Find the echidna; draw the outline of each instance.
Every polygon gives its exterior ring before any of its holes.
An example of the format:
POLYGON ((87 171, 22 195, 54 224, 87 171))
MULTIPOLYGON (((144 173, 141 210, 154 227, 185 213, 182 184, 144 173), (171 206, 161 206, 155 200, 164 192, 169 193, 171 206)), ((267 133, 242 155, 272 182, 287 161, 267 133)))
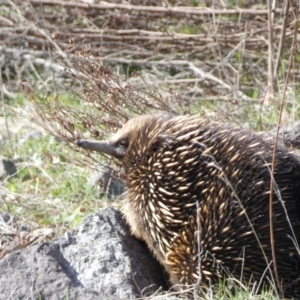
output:
MULTIPOLYGON (((146 115, 129 120, 117 134, 108 141, 78 141, 78 145, 86 149, 93 150, 110 155, 122 161, 126 174, 128 197, 124 205, 124 212, 133 234, 145 241, 160 262, 164 265, 170 276, 171 284, 190 285, 196 283, 200 276, 201 282, 205 287, 219 282, 222 277, 231 277, 259 284, 264 281, 275 283, 275 279, 270 237, 269 205, 273 141, 251 131, 211 121, 198 115, 179 116, 161 114, 152 116, 146 115)), ((300 257, 299 253, 300 231, 300 161, 285 149, 279 147, 276 156, 276 165, 274 175, 274 197, 273 204, 274 240, 278 274, 286 297, 300 298, 300 257)))

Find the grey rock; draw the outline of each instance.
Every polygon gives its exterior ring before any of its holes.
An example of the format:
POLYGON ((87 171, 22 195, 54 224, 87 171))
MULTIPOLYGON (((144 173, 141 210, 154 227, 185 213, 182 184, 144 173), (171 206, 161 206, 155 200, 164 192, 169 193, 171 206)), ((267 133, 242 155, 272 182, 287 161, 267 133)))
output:
POLYGON ((60 238, 49 242, 19 250, 8 255, 0 261, 0 291, 1 299, 47 299, 131 299, 150 295, 160 287, 166 288, 162 268, 153 258, 143 244, 132 236, 122 217, 120 212, 111 208, 107 208, 94 215, 87 217, 77 229, 70 231, 60 238))
POLYGON ((17 170, 17 169, 13 161, 9 159, 4 157, 0 157, 0 180, 4 179, 6 177, 13 176, 16 174, 17 170))

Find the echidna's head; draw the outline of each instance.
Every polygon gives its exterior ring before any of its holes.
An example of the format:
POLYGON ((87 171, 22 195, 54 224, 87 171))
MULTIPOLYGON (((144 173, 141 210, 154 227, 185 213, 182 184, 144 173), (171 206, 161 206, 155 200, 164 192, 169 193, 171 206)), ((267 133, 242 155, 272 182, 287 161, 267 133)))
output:
POLYGON ((169 118, 169 115, 159 115, 155 116, 147 115, 142 115, 144 116, 137 117, 130 120, 108 141, 97 141, 81 140, 77 141, 77 145, 87 150, 95 151, 101 153, 114 157, 122 161, 126 156, 130 150, 134 147, 134 153, 136 154, 143 150, 145 145, 149 146, 156 141, 156 139, 161 131, 160 127, 162 123, 161 121, 169 118))

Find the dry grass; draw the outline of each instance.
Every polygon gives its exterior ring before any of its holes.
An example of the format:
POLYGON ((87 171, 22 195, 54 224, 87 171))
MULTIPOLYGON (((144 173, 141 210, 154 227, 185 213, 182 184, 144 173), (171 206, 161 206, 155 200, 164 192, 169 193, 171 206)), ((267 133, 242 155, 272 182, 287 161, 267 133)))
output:
MULTIPOLYGON (((75 2, 61 1, 35 1, 5 1, 0 10, 0 39, 5 43, 0 47, 2 72, 1 85, 3 117, 7 124, 0 153, 17 161, 18 173, 14 178, 8 178, 0 182, 0 212, 8 212, 16 217, 10 224, 0 218, 0 257, 18 248, 58 235, 80 222, 83 217, 107 204, 107 200, 99 199, 93 188, 86 186, 86 179, 91 173, 84 166, 94 167, 104 162, 99 156, 79 150, 73 142, 81 137, 102 139, 113 133, 132 116, 159 111, 179 113, 199 113, 256 130, 269 130, 277 125, 281 95, 286 92, 281 122, 289 125, 300 117, 298 92, 299 88, 299 48, 293 56, 289 85, 285 83, 289 56, 297 17, 293 4, 286 10, 278 5, 275 11, 273 26, 269 27, 267 6, 255 7, 256 3, 245 1, 244 7, 234 8, 235 2, 220 1, 210 8, 198 7, 196 1, 184 1, 181 6, 169 0, 170 10, 165 1, 136 1, 136 6, 114 3, 104 9, 95 5, 88 9, 75 2), (18 141, 31 125, 26 124, 16 132, 8 134, 10 126, 20 118, 20 114, 35 122, 58 140, 43 132, 41 139, 30 139, 21 145, 18 141), (271 77, 275 92, 271 95, 267 88, 270 71, 270 60, 274 63, 276 77, 271 77), (272 29, 273 42, 271 51, 268 36, 272 29), (31 231, 22 230, 28 225, 31 231)), ((270 294, 260 295, 241 284, 237 284, 242 296, 235 296, 230 289, 232 282, 223 284, 220 294, 211 292, 202 297, 206 299, 276 299, 270 294)), ((117 161, 105 160, 117 171, 121 168, 117 161)))

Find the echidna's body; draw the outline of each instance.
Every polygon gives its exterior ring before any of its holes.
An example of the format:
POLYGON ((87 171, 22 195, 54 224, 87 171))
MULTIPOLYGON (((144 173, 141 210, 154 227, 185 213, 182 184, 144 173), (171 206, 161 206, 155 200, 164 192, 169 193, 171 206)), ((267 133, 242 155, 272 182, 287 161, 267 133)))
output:
MULTIPOLYGON (((193 284, 198 280, 200 270, 202 283, 208 285, 218 282, 222 276, 232 277, 249 282, 255 280, 258 284, 262 278, 275 283, 272 260, 269 219, 270 174, 273 146, 271 141, 266 141, 263 137, 243 129, 235 128, 212 122, 198 116, 181 116, 159 115, 157 116, 144 116, 130 120, 108 143, 78 142, 81 147, 107 153, 122 160, 127 175, 128 198, 125 204, 125 214, 133 233, 139 238, 144 239, 158 259, 166 268, 173 284, 193 284), (197 258, 200 250, 200 264, 197 258)), ((286 297, 300 297, 300 260, 298 243, 300 242, 300 161, 281 147, 277 152, 273 201, 275 246, 278 272, 286 297)))

